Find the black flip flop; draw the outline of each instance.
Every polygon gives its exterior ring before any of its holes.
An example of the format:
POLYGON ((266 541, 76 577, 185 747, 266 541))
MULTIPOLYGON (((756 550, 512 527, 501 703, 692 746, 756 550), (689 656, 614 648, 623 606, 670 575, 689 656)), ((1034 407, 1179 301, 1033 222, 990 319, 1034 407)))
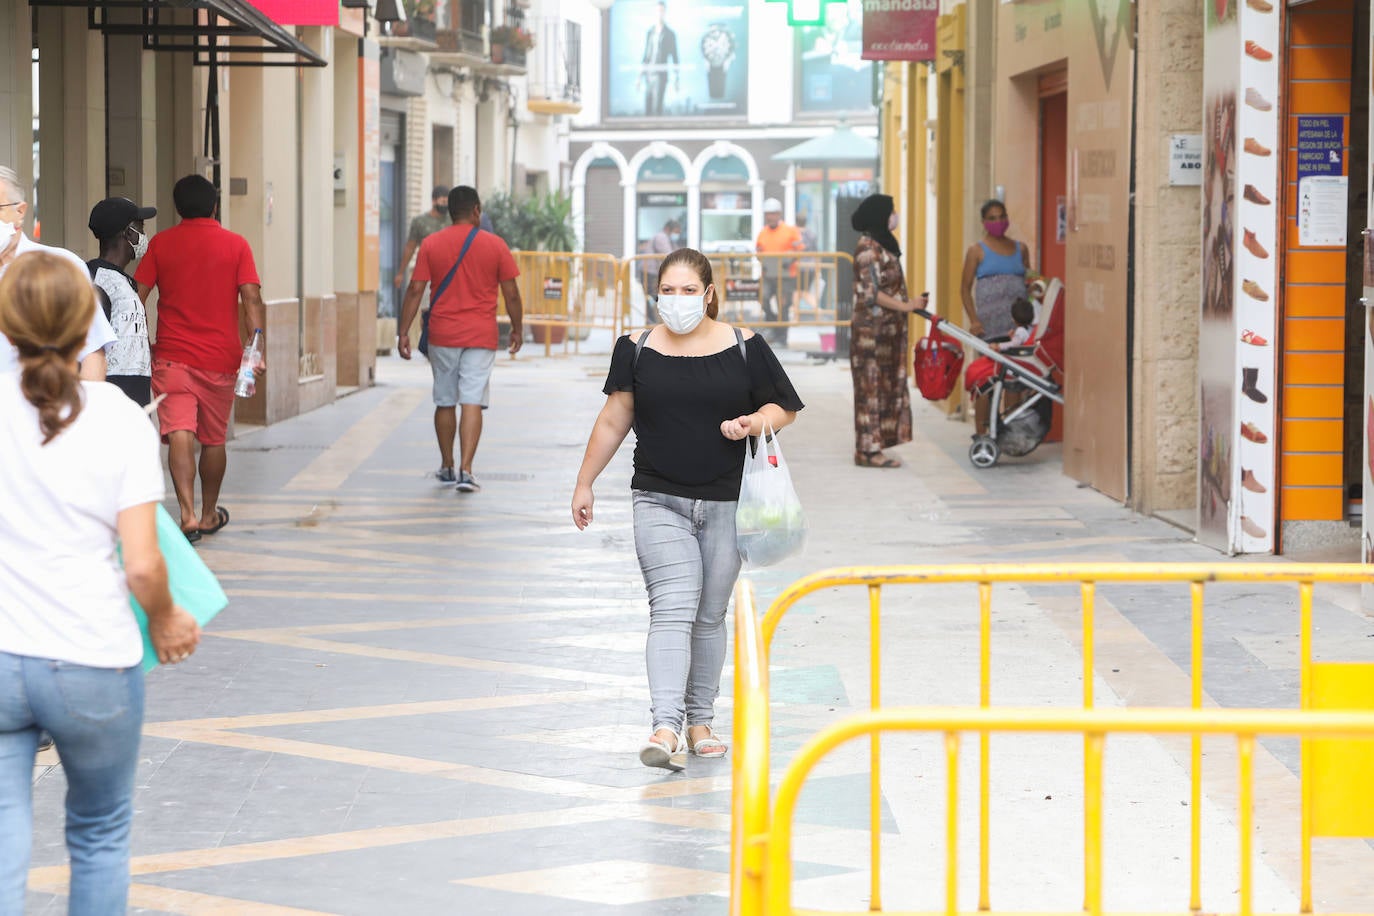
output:
POLYGON ((218 522, 214 527, 200 529, 200 535, 213 535, 225 527, 230 522, 230 513, 224 506, 217 506, 216 513, 218 522))
POLYGON ((189 543, 194 544, 198 542, 202 537, 202 533, 199 529, 188 531, 183 529, 182 532, 189 543))

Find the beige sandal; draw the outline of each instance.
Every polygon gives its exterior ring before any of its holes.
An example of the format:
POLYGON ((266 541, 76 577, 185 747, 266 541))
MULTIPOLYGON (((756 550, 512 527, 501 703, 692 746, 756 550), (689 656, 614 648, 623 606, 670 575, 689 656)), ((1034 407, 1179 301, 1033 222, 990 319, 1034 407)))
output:
POLYGON ((674 733, 674 746, 670 749, 658 736, 657 732, 640 747, 639 758, 643 766, 679 771, 685 769, 686 741, 682 735, 674 733))
POLYGON ((700 758, 707 759, 724 757, 729 749, 726 743, 718 737, 710 726, 704 726, 707 730, 707 736, 691 745, 691 753, 700 758))

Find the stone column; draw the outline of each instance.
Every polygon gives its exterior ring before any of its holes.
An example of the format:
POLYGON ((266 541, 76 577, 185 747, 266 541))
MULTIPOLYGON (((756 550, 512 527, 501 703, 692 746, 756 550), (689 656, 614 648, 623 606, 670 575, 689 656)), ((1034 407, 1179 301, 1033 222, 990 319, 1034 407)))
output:
POLYGON ((0 163, 15 170, 27 186, 32 183, 32 103, 31 56, 32 39, 30 10, 25 0, 0 0, 0 163))
POLYGON ((1203 42, 1204 15, 1181 4, 1138 4, 1137 69, 1154 88, 1137 92, 1135 110, 1137 138, 1134 248, 1136 287, 1133 405, 1135 435, 1129 463, 1131 506, 1144 513, 1191 508, 1196 504, 1197 470, 1197 357, 1201 256, 1199 236, 1201 198, 1197 186, 1170 186, 1168 165, 1171 134, 1202 132, 1203 42))
POLYGON ((90 207, 106 195, 105 154, 104 65, 101 35, 87 28, 85 9, 45 8, 38 11, 40 126, 40 175, 35 200, 44 243, 70 248, 85 258, 95 255, 95 245, 87 227, 90 207))

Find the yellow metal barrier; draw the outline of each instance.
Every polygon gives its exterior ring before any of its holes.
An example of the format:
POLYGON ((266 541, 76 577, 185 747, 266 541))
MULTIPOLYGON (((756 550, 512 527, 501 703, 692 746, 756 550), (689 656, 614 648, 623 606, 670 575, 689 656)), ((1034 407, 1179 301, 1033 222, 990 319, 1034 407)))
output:
POLYGON ((734 647, 734 687, 732 769, 731 915, 759 914, 763 901, 764 847, 768 821, 770 728, 768 698, 768 671, 752 586, 741 580, 735 591, 736 635, 734 647))
POLYGON ((1236 735, 1239 765, 1238 837, 1239 841, 1239 914, 1247 916, 1253 912, 1254 808, 1254 747, 1257 736, 1288 736, 1304 738, 1374 740, 1374 711, 1132 709, 1120 710, 1048 710, 1043 707, 976 709, 906 707, 855 714, 822 730, 799 751, 782 778, 772 812, 771 829, 766 833, 767 861, 764 907, 745 911, 777 916, 797 912, 792 905, 792 856, 794 815, 800 791, 808 775, 828 753, 853 738, 895 731, 926 731, 945 735, 947 792, 945 916, 960 914, 957 881, 959 749, 962 733, 1079 733, 1085 737, 1084 911, 1095 916, 1102 913, 1103 761, 1108 736, 1116 734, 1188 734, 1197 742, 1205 735, 1236 735))
MULTIPOLYGON (((1094 708, 1093 690, 1096 598, 1098 583, 1187 583, 1191 600, 1191 709, 1200 715, 1203 701, 1204 592, 1207 584, 1227 582, 1297 584, 1299 600, 1302 711, 1350 707, 1355 696, 1365 699, 1362 708, 1374 708, 1374 665, 1315 664, 1312 657, 1313 588, 1316 583, 1374 583, 1374 568, 1355 564, 1227 564, 1034 564, 873 567, 827 570, 797 581, 780 595, 760 622, 747 587, 736 594, 737 646, 753 638, 747 632, 758 622, 764 667, 773 636, 786 613, 807 595, 839 586, 865 586, 869 593, 870 711, 876 715, 881 709, 881 590, 886 585, 968 583, 977 585, 979 601, 979 701, 981 710, 990 709, 991 685, 992 595, 995 584, 1078 583, 1082 600, 1083 710, 1094 708)), ((1374 773, 1374 747, 1360 742, 1302 742, 1302 912, 1311 912, 1311 841, 1314 836, 1374 835, 1374 806, 1363 805, 1364 817, 1352 816, 1349 800, 1366 791, 1374 773), (1321 782, 1322 798, 1316 798, 1312 787, 1321 782)), ((736 721, 735 754, 757 756, 755 748, 767 739, 767 672, 755 676, 737 666, 736 701, 764 711, 736 721), (740 689, 762 689, 763 697, 739 695, 740 689)), ((990 782, 989 728, 980 730, 978 910, 989 910, 990 782)), ((882 911, 880 830, 881 770, 879 729, 870 730, 870 768, 871 910, 882 911)), ((1194 730, 1192 744, 1190 907, 1195 912, 1201 908, 1201 731, 1194 730)), ((1084 740, 1089 779, 1100 779, 1100 747, 1090 735, 1084 740)), ((1100 829, 1101 807, 1085 808, 1085 830, 1100 829)), ((744 830, 745 851, 769 837, 744 830)), ((750 793, 743 807, 767 805, 767 794, 750 793)), ((745 815, 752 822, 761 819, 756 811, 745 815)), ((749 789, 747 776, 736 792, 749 789)))
MULTIPOLYGON (((816 327, 823 332, 847 322, 851 313, 853 257, 845 252, 799 252, 792 254, 719 253, 710 255, 713 278, 721 299, 719 319, 757 329, 795 327, 816 327)), ((661 255, 637 255, 622 261, 621 282, 622 322, 625 334, 651 326, 654 317, 647 301, 653 294, 661 255)))
MULTIPOLYGON (((609 343, 620 333, 621 310, 618 262, 611 255, 532 251, 519 251, 513 253, 520 272, 518 281, 524 306, 524 323, 535 345, 542 346, 546 356, 555 353, 580 352, 582 343, 594 331, 603 331, 609 343)), ((497 320, 509 322, 502 302, 497 320)))

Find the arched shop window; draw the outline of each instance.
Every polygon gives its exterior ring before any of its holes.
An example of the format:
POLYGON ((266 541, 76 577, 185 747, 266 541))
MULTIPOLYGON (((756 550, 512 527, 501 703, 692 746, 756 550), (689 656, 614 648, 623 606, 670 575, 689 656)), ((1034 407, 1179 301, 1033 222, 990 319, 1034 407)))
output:
POLYGON ((675 221, 679 228, 678 236, 671 240, 674 247, 686 243, 686 231, 688 224, 688 197, 685 185, 686 176, 682 163, 670 155, 646 160, 640 167, 637 178, 636 217, 636 247, 639 254, 652 253, 652 241, 670 221, 675 221))
POLYGON ((681 163, 675 158, 667 156, 656 158, 649 158, 641 165, 637 178, 637 183, 641 185, 648 184, 672 184, 683 185, 686 179, 685 172, 681 163))
POLYGON ((753 251, 752 230, 752 199, 747 165, 737 156, 717 156, 708 161, 702 169, 701 184, 701 248, 705 252, 753 251))

